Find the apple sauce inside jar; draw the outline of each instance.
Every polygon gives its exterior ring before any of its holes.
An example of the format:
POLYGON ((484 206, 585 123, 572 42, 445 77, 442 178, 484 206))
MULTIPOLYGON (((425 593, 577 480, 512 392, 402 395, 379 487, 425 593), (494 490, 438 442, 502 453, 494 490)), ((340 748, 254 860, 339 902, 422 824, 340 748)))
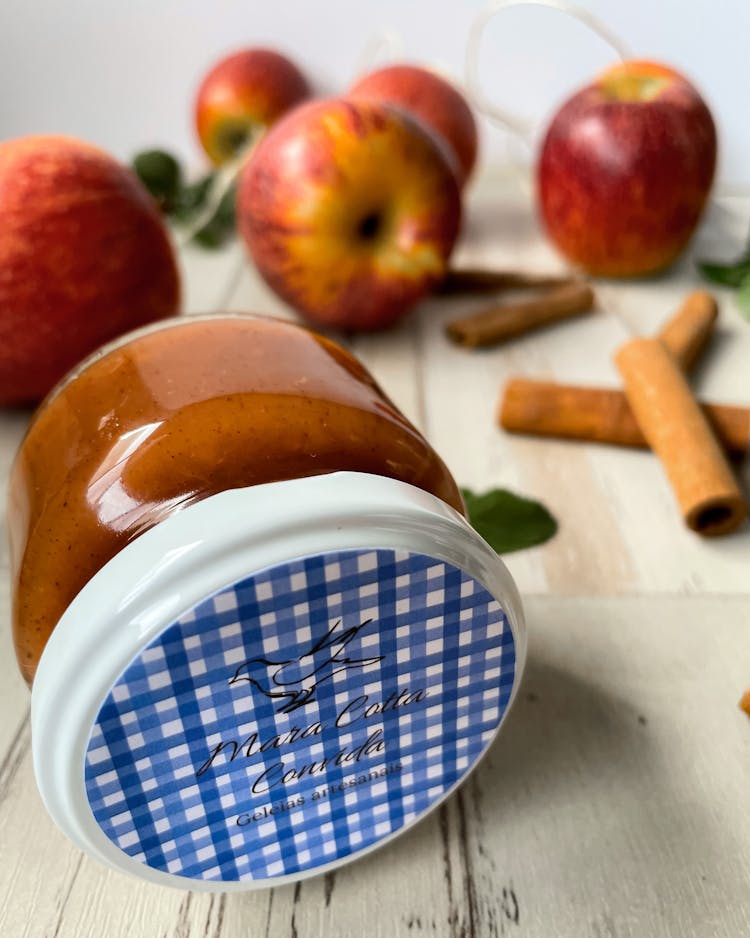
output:
POLYGON ((463 505, 458 488, 442 460, 384 394, 363 366, 340 346, 299 326, 260 317, 228 315, 179 319, 134 333, 101 350, 77 368, 50 394, 37 413, 20 448, 10 479, 8 521, 11 545, 14 641, 21 672, 30 684, 48 638, 68 606, 92 577, 130 542, 185 506, 226 490, 347 470, 374 474, 406 482, 431 493, 462 513, 463 505))

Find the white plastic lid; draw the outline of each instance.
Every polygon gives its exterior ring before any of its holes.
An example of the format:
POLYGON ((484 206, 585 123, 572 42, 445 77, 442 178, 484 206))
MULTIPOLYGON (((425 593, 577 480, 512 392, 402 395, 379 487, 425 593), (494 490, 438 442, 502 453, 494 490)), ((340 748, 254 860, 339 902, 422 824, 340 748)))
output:
POLYGON ((410 485, 373 475, 344 472, 229 491, 183 509, 127 546, 84 587, 58 623, 42 655, 32 691, 33 755, 39 790, 54 821, 82 849, 112 867, 164 885, 221 891, 275 885, 326 871, 363 854, 404 831, 451 793, 491 744, 512 701, 523 669, 526 641, 519 596, 504 564, 458 513, 438 499, 410 485))

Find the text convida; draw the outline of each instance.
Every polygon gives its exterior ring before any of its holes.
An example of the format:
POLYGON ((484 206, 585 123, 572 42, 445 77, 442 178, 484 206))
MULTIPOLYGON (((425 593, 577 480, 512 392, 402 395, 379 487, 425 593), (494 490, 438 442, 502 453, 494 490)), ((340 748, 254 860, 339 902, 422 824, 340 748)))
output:
MULTIPOLYGON (((230 686, 247 684, 273 702, 277 713, 289 714, 316 700, 320 689, 342 673, 357 670, 363 671, 380 663, 385 655, 362 658, 351 657, 347 651, 348 647, 373 620, 367 619, 357 626, 342 630, 340 619, 308 651, 293 659, 252 658, 242 663, 228 681, 230 686)), ((328 768, 353 766, 363 760, 384 752, 385 742, 382 727, 378 727, 357 745, 344 746, 318 760, 290 768, 283 756, 270 764, 264 762, 264 768, 251 785, 252 794, 260 795, 302 779, 325 773, 328 768)), ((256 729, 243 738, 225 738, 218 742, 194 773, 200 778, 223 754, 228 762, 280 750, 323 733, 323 724, 318 720, 301 727, 295 725, 262 739, 256 729)), ((338 729, 347 729, 395 710, 419 704, 428 696, 426 687, 394 691, 382 700, 373 700, 369 694, 358 695, 337 710, 333 725, 338 729)))

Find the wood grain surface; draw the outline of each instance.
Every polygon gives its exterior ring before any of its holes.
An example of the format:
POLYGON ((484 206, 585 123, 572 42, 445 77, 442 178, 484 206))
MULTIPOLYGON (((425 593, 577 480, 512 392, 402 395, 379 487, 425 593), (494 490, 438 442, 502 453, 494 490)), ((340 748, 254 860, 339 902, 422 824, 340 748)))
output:
MULTIPOLYGON (((696 281, 691 254, 667 277, 630 284, 599 283, 597 311, 495 349, 473 352, 454 347, 442 335, 445 321, 482 303, 476 299, 431 299, 391 334, 346 339, 404 411, 425 431, 462 484, 479 490, 500 484, 545 501, 559 519, 560 530, 553 542, 506 558, 525 600, 531 646, 526 675, 513 714, 481 765, 454 797, 405 836, 355 864, 291 887, 226 896, 185 893, 144 884, 97 866, 66 841, 49 820, 37 793, 31 767, 28 692, 17 674, 10 644, 6 537, 0 546, 2 622, 0 672, 0 934, 4 938, 325 938, 431 936, 450 938, 739 938, 750 933, 750 722, 736 704, 750 680, 750 525, 728 538, 704 542, 683 527, 659 465, 649 453, 503 435, 494 422, 500 386, 511 374, 615 387, 612 352, 628 335, 654 333, 696 281)), ((485 176, 473 190, 458 261, 552 272, 562 268, 540 236, 526 197, 512 180, 498 174, 485 176)), ((246 310, 293 317, 248 268, 239 243, 217 254, 188 249, 183 255, 187 311, 246 310)), ((693 383, 707 399, 750 405, 750 328, 722 292, 719 332, 693 383)), ((740 245, 750 211, 750 201, 736 198, 714 204, 692 254, 727 254, 740 245)), ((0 478, 4 481, 27 420, 26 414, 0 415, 0 478)))

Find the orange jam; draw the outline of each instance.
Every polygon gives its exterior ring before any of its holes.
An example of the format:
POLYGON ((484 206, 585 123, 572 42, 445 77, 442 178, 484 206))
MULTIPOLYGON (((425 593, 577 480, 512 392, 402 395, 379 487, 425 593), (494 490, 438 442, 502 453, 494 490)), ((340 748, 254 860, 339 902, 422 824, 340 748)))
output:
POLYGON ((87 360, 55 389, 39 409, 22 444, 11 474, 8 517, 11 544, 14 637, 19 666, 30 684, 49 635, 77 593, 115 555, 138 536, 186 505, 228 489, 346 470, 377 474, 417 485, 463 512, 461 496, 446 466, 419 433, 392 404, 363 366, 337 344, 290 323, 246 316, 177 319, 128 336, 87 360))

